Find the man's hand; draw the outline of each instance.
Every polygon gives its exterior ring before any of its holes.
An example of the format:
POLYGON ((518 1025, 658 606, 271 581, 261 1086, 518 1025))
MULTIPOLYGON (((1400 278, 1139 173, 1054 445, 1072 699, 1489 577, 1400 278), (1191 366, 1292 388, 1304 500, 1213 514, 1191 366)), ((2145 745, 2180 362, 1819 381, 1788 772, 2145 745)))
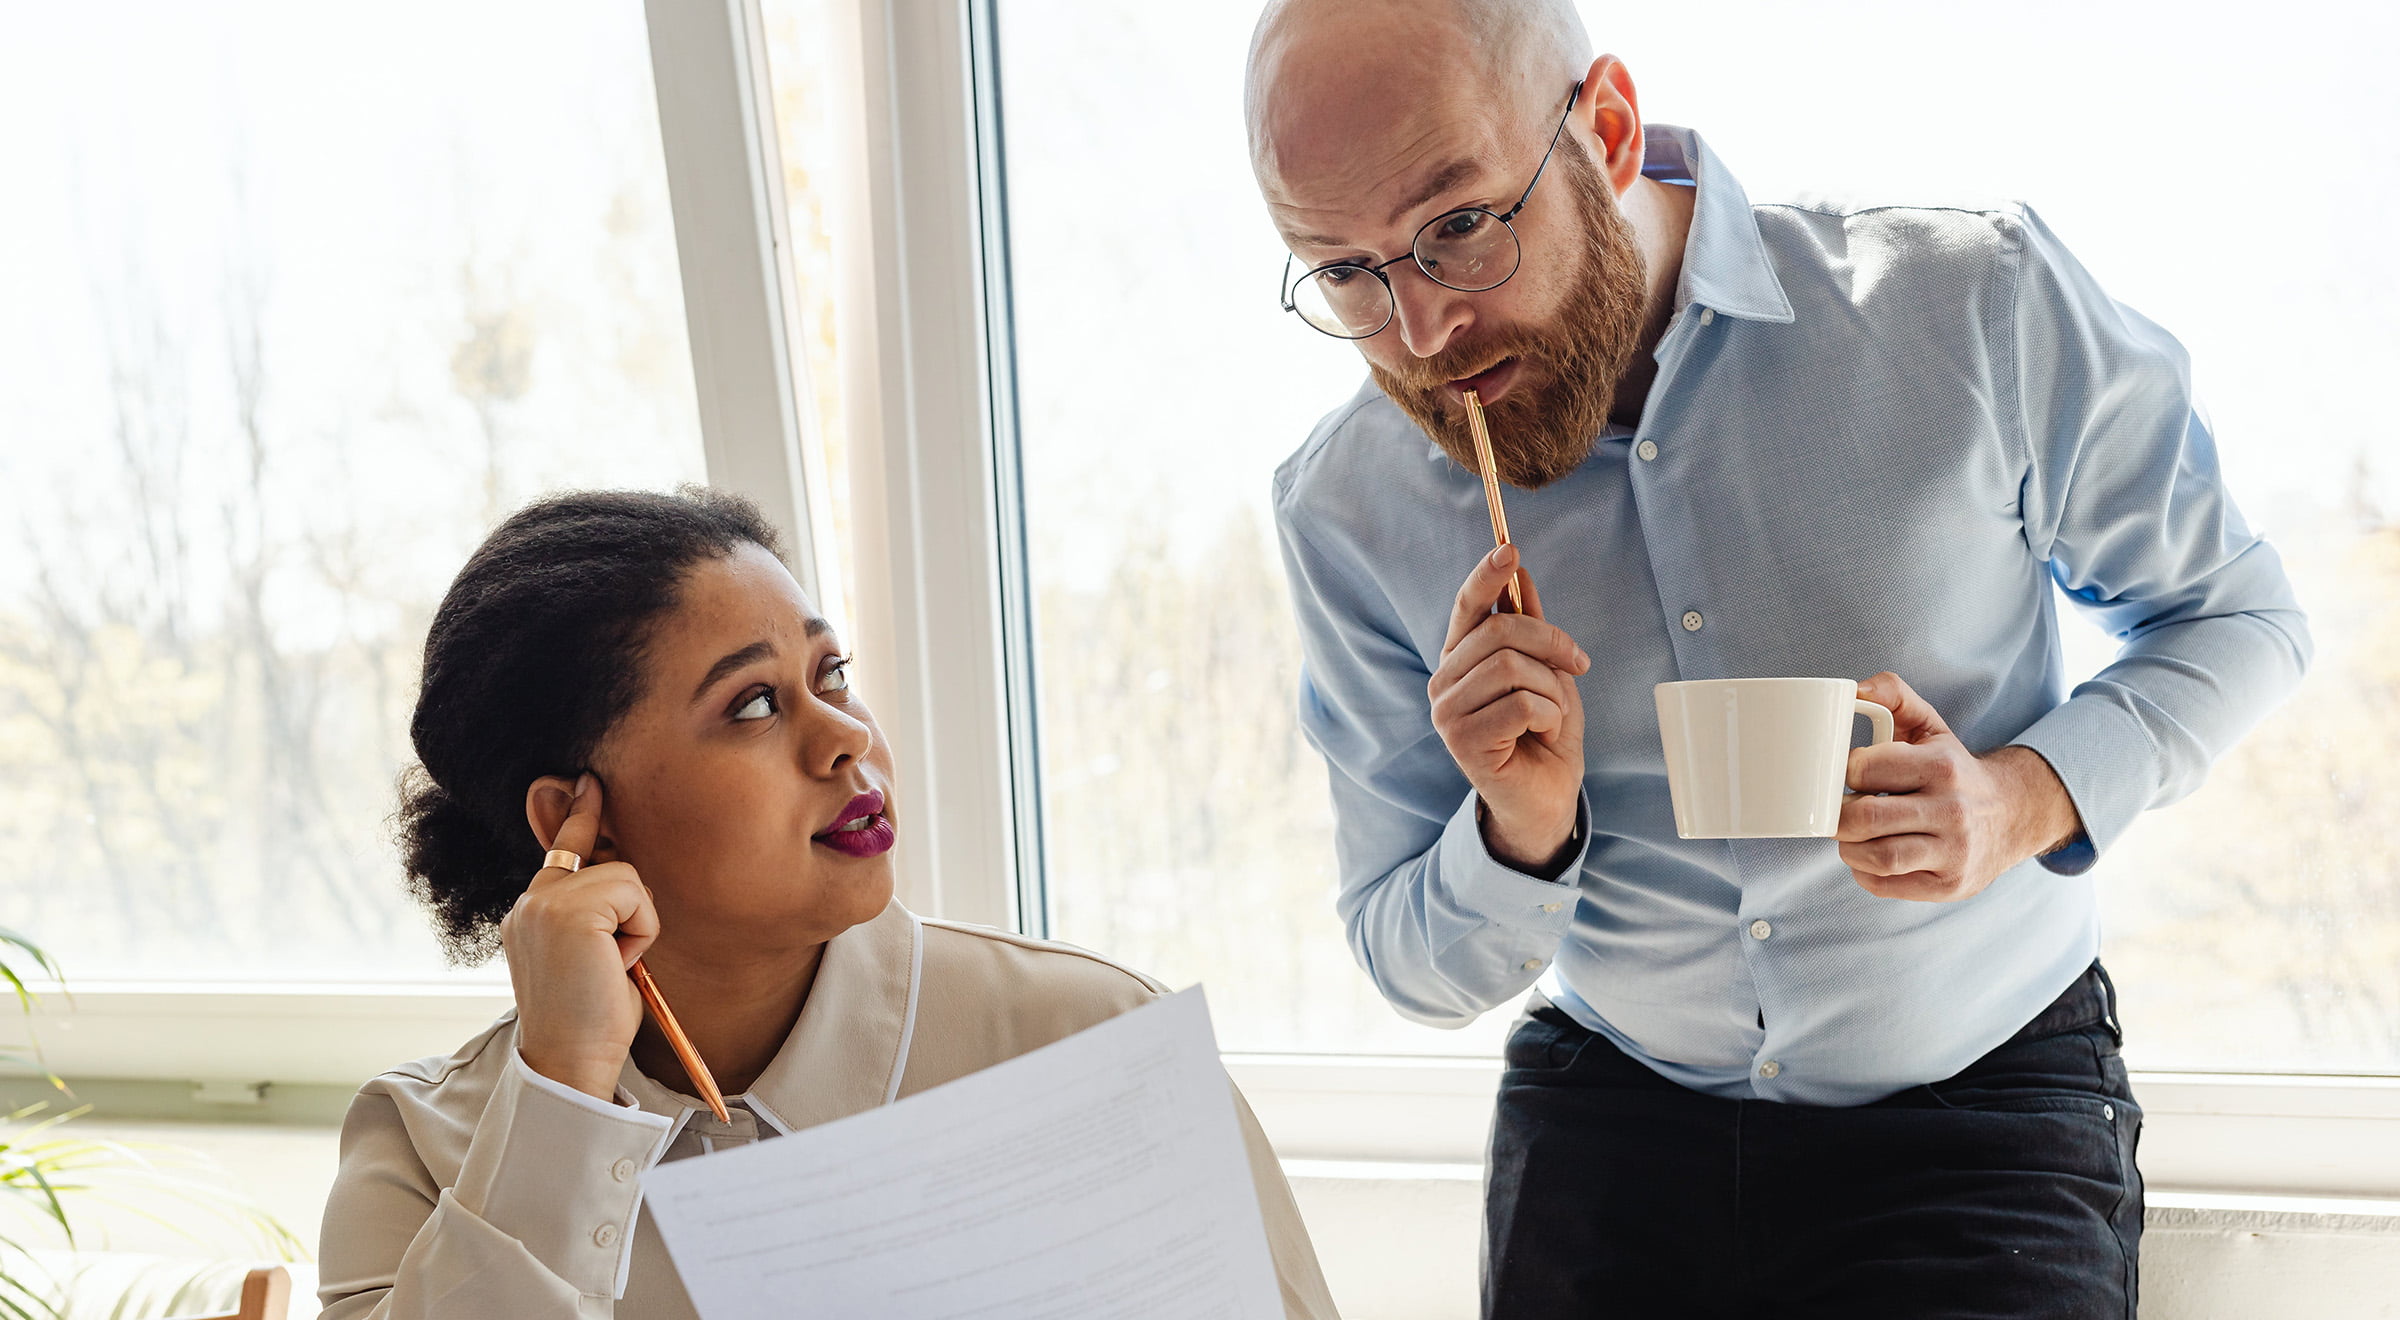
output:
POLYGON ((1590 658, 1563 631, 1545 622, 1530 573, 1517 572, 1524 595, 1524 614, 1491 612, 1519 560, 1515 546, 1506 546, 1481 559, 1457 593, 1440 663, 1427 685, 1435 729, 1483 802, 1483 840, 1495 857, 1527 873, 1548 875, 1573 830, 1584 769, 1584 719, 1574 678, 1590 669, 1590 658))
POLYGON ((1893 710, 1894 741, 1851 751, 1847 783, 1862 794, 1844 802, 1836 835, 1840 856, 1863 888, 1879 897, 1926 901, 1959 901, 1976 895, 2001 873, 2029 857, 2057 848, 2081 831, 2080 821, 2062 783, 2039 753, 2014 745, 1977 758, 1953 733, 1930 705, 1894 673, 1884 672, 1860 684, 1859 696, 1893 710))

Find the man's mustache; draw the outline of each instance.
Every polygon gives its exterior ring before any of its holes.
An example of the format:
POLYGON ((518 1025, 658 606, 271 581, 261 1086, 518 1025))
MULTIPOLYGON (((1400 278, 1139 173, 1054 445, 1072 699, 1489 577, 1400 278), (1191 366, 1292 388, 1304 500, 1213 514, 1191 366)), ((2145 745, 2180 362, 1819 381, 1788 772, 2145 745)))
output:
POLYGON ((1488 342, 1469 348, 1449 347, 1432 357, 1404 362, 1397 367, 1387 369, 1399 384, 1416 391, 1429 392, 1448 386, 1451 382, 1469 378, 1512 358, 1524 361, 1535 356, 1521 337, 1512 335, 1502 342, 1488 342))

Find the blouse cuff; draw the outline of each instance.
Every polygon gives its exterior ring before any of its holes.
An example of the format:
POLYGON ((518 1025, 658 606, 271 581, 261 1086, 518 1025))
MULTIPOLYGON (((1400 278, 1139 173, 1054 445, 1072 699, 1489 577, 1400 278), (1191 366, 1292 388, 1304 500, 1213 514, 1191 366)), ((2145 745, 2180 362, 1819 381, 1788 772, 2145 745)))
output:
POLYGON ((537 1074, 514 1049, 477 1126, 453 1192, 460 1206, 522 1243, 534 1257, 586 1296, 621 1296, 640 1200, 641 1174, 663 1154, 673 1129, 673 1119, 622 1104, 612 1105, 537 1074))

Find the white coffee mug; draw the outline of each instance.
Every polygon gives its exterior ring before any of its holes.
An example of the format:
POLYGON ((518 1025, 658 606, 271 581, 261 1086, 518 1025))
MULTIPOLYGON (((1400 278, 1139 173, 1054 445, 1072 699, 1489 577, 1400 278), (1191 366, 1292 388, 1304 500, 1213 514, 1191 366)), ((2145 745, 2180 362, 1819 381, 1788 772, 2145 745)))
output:
POLYGON ((1893 740, 1893 720, 1888 708, 1859 698, 1856 681, 1836 678, 1760 678, 1667 682, 1654 689, 1678 835, 1685 838, 1829 837, 1835 834, 1844 795, 1854 719, 1863 715, 1873 723, 1872 746, 1893 740))

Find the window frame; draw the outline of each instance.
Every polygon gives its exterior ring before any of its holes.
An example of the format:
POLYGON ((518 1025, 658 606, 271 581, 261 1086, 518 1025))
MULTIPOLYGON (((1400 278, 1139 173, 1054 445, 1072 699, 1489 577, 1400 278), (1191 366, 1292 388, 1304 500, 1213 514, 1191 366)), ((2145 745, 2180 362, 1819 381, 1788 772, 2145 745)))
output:
MULTIPOLYGON (((918 831, 896 855, 902 899, 924 914, 1041 932, 1044 913, 1007 272, 993 0, 833 0, 836 115, 845 153, 827 173, 847 198, 835 251, 850 445, 860 681, 907 771, 918 831)), ((802 447, 808 380, 792 348, 791 269, 758 0, 647 0, 647 16, 710 480, 756 498, 786 534, 804 585, 818 581, 802 447)), ((449 1052, 510 1006, 505 987, 80 983, 67 995, 47 985, 35 1016, 43 1063, 64 1076, 349 1086, 405 1058, 449 1052)), ((2136 1072, 2133 1085, 2146 1111, 2143 1169, 2153 1188, 2400 1198, 2400 1076, 2136 1072)), ((1441 1166, 1480 1162, 1500 1065, 1495 1059, 1229 1054, 1227 1062, 1284 1157, 1441 1166)))

